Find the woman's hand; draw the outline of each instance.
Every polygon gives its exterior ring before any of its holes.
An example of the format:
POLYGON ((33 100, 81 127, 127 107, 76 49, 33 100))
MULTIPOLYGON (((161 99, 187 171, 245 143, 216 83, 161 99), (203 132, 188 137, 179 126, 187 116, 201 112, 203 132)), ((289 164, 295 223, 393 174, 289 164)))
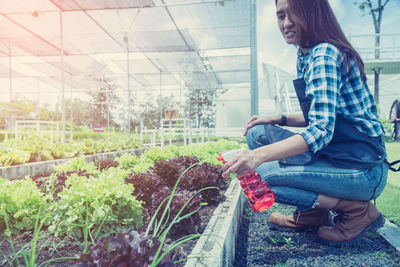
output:
POLYGON ((258 124, 268 124, 266 123, 273 124, 278 124, 280 120, 280 116, 263 116, 253 115, 249 120, 246 125, 245 131, 243 135, 246 136, 248 129, 258 124))
POLYGON ((256 169, 262 162, 260 162, 254 150, 243 150, 225 164, 224 164, 222 168, 223 172, 223 177, 229 177, 231 173, 235 172, 237 176, 237 177, 241 177, 250 172, 256 169))
POLYGON ((268 145, 262 146, 256 149, 252 150, 244 150, 240 152, 234 157, 230 160, 222 167, 223 173, 223 177, 229 177, 231 173, 236 172, 237 177, 241 177, 259 167, 262 163, 267 162, 278 160, 301 154, 305 152, 309 151, 309 147, 307 143, 301 134, 297 134, 278 142, 268 145))

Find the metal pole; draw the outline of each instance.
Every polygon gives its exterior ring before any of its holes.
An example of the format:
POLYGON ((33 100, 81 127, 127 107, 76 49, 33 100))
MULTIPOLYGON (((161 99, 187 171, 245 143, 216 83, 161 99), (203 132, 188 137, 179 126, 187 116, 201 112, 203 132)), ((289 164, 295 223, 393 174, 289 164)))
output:
POLYGON ((9 129, 11 133, 13 126, 13 116, 12 111, 13 113, 12 102, 12 69, 11 52, 11 45, 9 42, 9 85, 10 99, 10 103, 9 107, 10 111, 10 114, 9 129))
POLYGON ((180 88, 179 95, 180 93, 179 100, 179 115, 180 113, 179 117, 182 116, 183 112, 182 111, 182 78, 180 81, 180 88))
POLYGON ((258 100, 258 74, 257 51, 257 0, 251 0, 250 3, 250 41, 251 63, 251 109, 251 115, 256 115, 259 113, 258 100))
POLYGON ((110 105, 109 98, 109 89, 107 85, 106 90, 106 97, 107 101, 106 101, 107 117, 107 132, 109 132, 110 125, 109 124, 109 114, 110 116, 109 109, 110 108, 109 105, 110 105))
POLYGON ((129 137, 131 134, 131 101, 130 82, 130 71, 129 52, 129 47, 128 38, 125 34, 124 39, 125 44, 126 42, 127 52, 127 80, 128 98, 128 123, 129 137))
POLYGON ((162 128, 162 118, 163 108, 162 93, 162 72, 160 69, 160 128, 162 128))
POLYGON ((60 42, 61 62, 61 74, 62 94, 62 130, 61 141, 64 145, 65 141, 65 101, 64 74, 64 59, 63 40, 63 32, 62 15, 62 11, 60 10, 60 42))
POLYGON ((37 105, 38 119, 41 120, 40 113, 40 82, 38 78, 37 81, 37 105))
POLYGON ((73 136, 72 137, 73 133, 73 105, 72 88, 72 76, 70 76, 71 83, 70 90, 70 119, 71 123, 70 132, 70 142, 72 142, 73 136))

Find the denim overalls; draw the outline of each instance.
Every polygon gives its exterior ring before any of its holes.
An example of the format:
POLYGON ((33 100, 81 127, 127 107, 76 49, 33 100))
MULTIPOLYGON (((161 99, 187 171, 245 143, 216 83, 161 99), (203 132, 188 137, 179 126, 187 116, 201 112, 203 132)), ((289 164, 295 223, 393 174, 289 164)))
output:
MULTIPOLYGON (((315 155, 312 160, 315 160, 320 157, 325 157, 334 165, 341 168, 352 169, 369 169, 384 161, 386 155, 383 137, 370 137, 357 130, 350 121, 339 114, 337 114, 333 136, 333 137, 329 144, 315 155)), ((308 126, 308 113, 310 109, 311 99, 305 95, 306 84, 303 77, 293 81, 297 97, 304 117, 308 126)))
MULTIPOLYGON (((384 161, 386 155, 383 138, 379 137, 375 138, 366 136, 358 131, 348 120, 339 115, 337 115, 333 137, 328 146, 316 153, 309 152, 277 161, 263 163, 256 170, 276 195, 276 202, 296 206, 301 210, 305 210, 318 206, 317 200, 319 193, 335 197, 358 200, 369 200, 374 199, 380 195, 386 185, 388 166, 384 161)), ((264 125, 256 125, 248 130, 246 137, 247 143, 250 149, 255 149, 259 147, 277 142, 296 134, 288 130, 274 125, 268 124, 264 125)), ((305 96, 305 82, 303 78, 293 81, 302 111, 307 124, 311 100, 305 96)))

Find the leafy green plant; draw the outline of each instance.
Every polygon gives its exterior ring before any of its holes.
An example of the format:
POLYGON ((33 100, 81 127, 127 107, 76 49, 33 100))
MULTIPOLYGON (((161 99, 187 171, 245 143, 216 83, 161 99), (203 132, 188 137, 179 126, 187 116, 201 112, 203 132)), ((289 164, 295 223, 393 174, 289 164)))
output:
POLYGON ((136 155, 128 154, 130 153, 126 153, 124 154, 115 160, 119 163, 119 167, 128 170, 132 170, 134 166, 138 163, 139 159, 136 155))
POLYGON ((270 242, 274 245, 280 246, 282 245, 286 245, 290 247, 294 245, 295 244, 291 237, 286 237, 279 232, 276 233, 275 233, 271 236, 269 236, 269 238, 270 242))
POLYGON ((119 233, 116 237, 108 236, 97 241, 96 245, 90 245, 87 254, 82 254, 75 266, 79 267, 84 266, 90 266, 95 263, 101 266, 118 266, 122 265, 137 266, 148 266, 152 267, 161 266, 176 266, 168 255, 171 255, 173 250, 184 243, 201 236, 201 234, 192 234, 184 236, 166 246, 165 245, 168 233, 170 232, 174 225, 189 218, 198 212, 202 203, 198 207, 193 210, 189 209, 190 203, 203 191, 210 188, 205 188, 188 197, 188 193, 179 194, 177 188, 180 180, 187 170, 194 166, 191 166, 181 174, 167 197, 162 200, 148 225, 144 235, 135 231, 123 232, 119 233), (184 198, 180 198, 183 194, 184 198))
MULTIPOLYGON (((30 133, 19 139, 13 138, 1 143, 0 144, 0 166, 9 166, 23 164, 29 162, 33 162, 56 159, 67 158, 97 153, 113 151, 143 147, 143 144, 137 136, 128 137, 128 136, 121 134, 112 134, 104 135, 104 138, 98 138, 98 135, 90 135, 90 137, 85 139, 80 139, 67 144, 62 144, 58 143, 54 144, 50 144, 47 138, 38 137, 35 133, 30 133)), ((80 134, 74 132, 74 136, 80 134)))
POLYGON ((39 208, 39 210, 36 216, 34 230, 31 249, 27 252, 23 250, 24 262, 25 260, 25 265, 29 267, 33 267, 36 266, 36 260, 38 256, 37 245, 38 240, 38 236, 43 226, 43 225, 47 218, 48 214, 45 214, 43 220, 42 217, 41 208, 39 208))
POLYGON ((23 151, 15 149, 8 149, 8 150, 5 154, 1 155, 0 156, 0 166, 9 166, 27 163, 29 161, 30 157, 30 153, 26 151, 23 151))
POLYGON ((39 239, 39 235, 41 232, 42 228, 49 217, 50 217, 48 213, 43 213, 40 206, 38 213, 36 214, 32 240, 28 243, 22 246, 19 251, 16 251, 15 246, 10 228, 9 219, 8 215, 4 209, 0 209, 0 213, 4 216, 6 225, 5 234, 8 238, 9 243, 12 251, 11 255, 6 255, 0 250, 9 266, 14 266, 16 261, 17 266, 21 266, 19 259, 20 255, 22 255, 24 260, 23 266, 31 267, 40 266, 44 265, 53 261, 60 260, 70 259, 74 259, 77 257, 64 257, 53 259, 48 260, 41 264, 37 264, 37 259, 42 250, 46 245, 47 241, 45 241, 40 248, 38 247, 39 239))
POLYGON ((167 222, 163 220, 169 217, 171 205, 173 202, 173 198, 177 196, 175 192, 180 179, 178 179, 168 197, 160 203, 148 227, 144 236, 135 231, 123 232, 119 233, 115 238, 110 236, 99 240, 96 245, 90 245, 88 254, 83 254, 78 262, 75 266, 79 267, 84 266, 89 266, 95 262, 101 266, 118 266, 121 264, 132 266, 175 266, 171 261, 166 259, 166 256, 174 249, 184 241, 191 240, 199 235, 193 235, 179 240, 169 246, 165 252, 163 248, 167 234, 174 224, 183 219, 188 218, 199 210, 192 211, 180 218, 180 215, 193 197, 183 204, 167 228, 167 222), (164 207, 162 215, 157 215, 163 206, 164 207), (149 235, 150 229, 153 229, 153 235, 149 235), (163 205, 166 203, 165 208, 163 205))
POLYGON ((148 150, 142 155, 142 158, 146 158, 151 160, 152 162, 156 162, 156 161, 169 159, 178 156, 173 152, 175 151, 169 148, 170 147, 165 148, 157 147, 153 147, 148 150))
MULTIPOLYGON (((147 156, 138 157, 126 154, 120 158, 118 167, 101 168, 101 173, 97 165, 86 163, 83 158, 74 159, 58 168, 58 172, 50 177, 35 181, 40 184, 40 189, 33 187, 34 183, 30 181, 31 185, 38 193, 44 206, 36 206, 52 211, 52 221, 42 222, 49 225, 49 233, 59 236, 63 235, 74 236, 82 243, 82 252, 90 253, 90 248, 95 246, 95 242, 104 236, 117 234, 128 229, 139 229, 143 225, 140 192, 144 198, 147 193, 147 202, 152 208, 152 219, 145 239, 153 241, 149 243, 150 255, 154 266, 161 264, 168 259, 167 255, 183 243, 200 236, 193 227, 200 207, 214 201, 206 196, 214 197, 225 181, 220 175, 220 163, 216 162, 218 153, 229 149, 239 147, 239 143, 221 142, 210 142, 204 146, 196 145, 185 147, 169 146, 163 149, 152 150, 147 156), (167 245, 167 241, 171 235, 183 236, 167 245), (206 159, 213 160, 217 164, 204 163, 206 159), (129 184, 124 180, 137 179, 129 184), (179 224, 184 226, 183 230, 178 228, 179 224), (194 157, 188 156, 184 153, 194 155, 194 157), (153 197, 158 200, 153 203, 153 197), (195 166, 190 166, 199 161, 195 166), (153 244, 157 249, 152 248, 153 244)), ((9 191, 20 196, 19 202, 23 203, 26 197, 30 198, 30 194, 21 191, 16 192, 16 188, 28 188, 24 184, 0 179, 0 205, 6 203, 8 210, 11 205, 2 199, 12 199, 8 196, 9 191), (10 191, 9 183, 16 187, 10 191)), ((32 214, 22 214, 31 218, 29 222, 31 228, 35 226, 37 210, 33 204, 32 214)), ((34 255, 26 250, 26 259, 31 262, 39 252, 34 255)), ((13 213, 9 213, 8 218, 10 229, 14 227, 13 222, 13 213)), ((0 227, 7 228, 4 221, 0 213, 0 227)), ((110 143, 106 142, 100 149, 110 149, 110 143)), ((123 237, 129 240, 131 235, 127 234, 123 237)), ((75 145, 71 145, 70 151, 75 150, 75 145)), ((27 229, 14 230, 18 233, 27 229)), ((21 256, 23 251, 15 252, 21 256)), ((114 242, 110 236, 109 241, 114 242)))
POLYGON ((97 179, 83 179, 76 174, 74 174, 66 180, 66 188, 58 194, 60 198, 54 207, 53 217, 54 219, 51 229, 54 230, 58 228, 64 229, 65 228, 74 233, 79 239, 84 237, 82 222, 88 220, 88 229, 100 229, 99 236, 104 234, 117 233, 127 227, 132 228, 136 228, 142 226, 142 214, 141 203, 131 194, 133 190, 132 185, 124 184, 124 177, 126 173, 122 170, 116 169, 110 169, 97 179))
POLYGON ((63 164, 62 164, 55 166, 55 169, 57 173, 75 171, 80 170, 84 170, 88 173, 93 175, 97 175, 101 172, 96 167, 93 162, 88 163, 86 162, 84 157, 77 157, 79 158, 74 158, 63 164))
MULTIPOLYGON (((9 220, 9 216, 5 209, 5 206, 3 205, 1 206, 0 207, 0 214, 3 218, 5 227, 5 235, 7 236, 12 252, 12 253, 18 264, 19 266, 20 264, 18 260, 18 255, 16 252, 14 243, 12 237, 12 233, 10 229, 9 220)), ((4 257, 9 264, 9 265, 13 266, 12 265, 13 260, 9 261, 5 254, 4 257)))
POLYGON ((285 238, 287 237, 283 237, 284 242, 288 247, 289 245, 289 247, 294 245, 295 244, 291 237, 285 238))
POLYGON ((378 251, 371 253, 371 257, 372 256, 376 258, 389 258, 390 256, 384 251, 378 251))
POLYGON ((27 230, 32 230, 34 225, 36 215, 41 207, 46 207, 46 204, 48 197, 42 194, 35 184, 30 178, 27 177, 23 180, 1 182, 0 191, 0 209, 4 211, 0 216, 0 232, 5 229, 5 213, 9 216, 7 219, 10 227, 9 228, 10 232, 14 234, 20 233, 27 230))

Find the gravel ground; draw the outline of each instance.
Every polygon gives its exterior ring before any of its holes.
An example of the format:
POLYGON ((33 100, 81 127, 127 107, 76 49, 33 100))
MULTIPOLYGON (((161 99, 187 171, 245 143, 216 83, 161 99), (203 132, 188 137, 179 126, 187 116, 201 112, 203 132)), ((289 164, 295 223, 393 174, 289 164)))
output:
POLYGON ((350 246, 342 247, 334 247, 325 245, 318 242, 316 238, 316 233, 307 232, 305 233, 285 232, 270 230, 267 223, 270 214, 275 211, 287 214, 292 214, 295 208, 284 205, 276 204, 270 209, 262 213, 258 213, 252 210, 247 204, 244 211, 241 224, 239 229, 234 267, 289 266, 328 266, 332 267, 337 266, 381 266, 400 266, 400 253, 386 241, 383 237, 376 233, 369 233, 357 242, 350 246))

